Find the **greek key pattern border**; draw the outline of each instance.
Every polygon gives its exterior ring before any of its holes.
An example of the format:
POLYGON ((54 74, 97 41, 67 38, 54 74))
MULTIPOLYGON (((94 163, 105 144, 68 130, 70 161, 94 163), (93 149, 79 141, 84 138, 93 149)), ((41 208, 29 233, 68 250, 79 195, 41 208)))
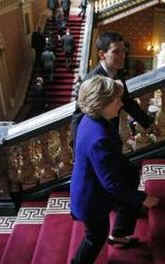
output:
POLYGON ((16 224, 41 224, 43 223, 46 211, 46 208, 44 207, 23 207, 19 209, 18 216, 16 220, 16 224))
POLYGON ((70 212, 70 198, 68 197, 53 197, 49 198, 47 207, 46 211, 46 215, 51 214, 69 214, 70 212))
POLYGON ((139 187, 139 190, 144 190, 145 188, 145 182, 151 180, 165 180, 165 164, 160 164, 156 163, 158 164, 147 164, 143 165, 142 169, 142 173, 139 187))
POLYGON ((16 219, 16 215, 15 217, 11 216, 0 216, 0 234, 10 234, 12 231, 14 227, 16 219))

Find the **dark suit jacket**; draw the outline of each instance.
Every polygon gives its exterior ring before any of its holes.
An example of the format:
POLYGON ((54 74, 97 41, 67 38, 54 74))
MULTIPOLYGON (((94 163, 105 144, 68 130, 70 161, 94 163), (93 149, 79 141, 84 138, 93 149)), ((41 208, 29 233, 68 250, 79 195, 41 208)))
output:
POLYGON ((72 35, 64 35, 61 40, 63 44, 64 52, 68 54, 72 55, 74 51, 75 45, 74 39, 72 35))
POLYGON ((63 0, 61 1, 61 5, 63 9, 64 10, 69 10, 70 8, 71 3, 70 0, 63 0))
POLYGON ((42 51, 44 48, 45 43, 43 34, 41 32, 35 31, 32 33, 31 46, 31 47, 35 49, 36 50, 42 51))
MULTIPOLYGON (((123 99, 124 107, 123 105, 124 110, 136 120, 142 127, 147 128, 153 123, 153 119, 146 114, 143 110, 141 110, 137 102, 134 100, 130 98, 126 85, 124 80, 122 79, 123 84, 124 82, 124 90, 123 99)), ((73 140, 73 144, 74 144, 76 136, 77 127, 83 115, 80 110, 79 107, 76 107, 76 109, 73 115, 72 120, 72 128, 73 140)), ((106 72, 103 68, 100 63, 99 63, 94 70, 89 73, 85 79, 88 79, 98 74, 101 75, 108 77, 108 76, 106 72)), ((113 119, 110 121, 112 127, 116 132, 115 136, 114 135, 111 139, 115 137, 116 141, 117 140, 120 140, 119 131, 119 119, 118 117, 113 119)), ((121 146, 122 148, 122 143, 121 146)))
POLYGON ((126 159, 122 154, 119 147, 120 143, 111 139, 109 134, 114 135, 115 130, 111 131, 109 124, 110 123, 103 119, 97 121, 85 115, 84 115, 79 125, 76 139, 75 160, 71 182, 71 211, 75 218, 82 220, 86 220, 91 217, 95 218, 97 215, 108 214, 112 207, 117 203, 123 203, 135 208, 139 207, 146 196, 143 192, 137 191, 137 185, 134 179, 134 175, 130 175, 130 168, 126 159))
POLYGON ((55 60, 55 56, 53 52, 53 51, 46 50, 44 51, 43 51, 41 55, 41 59, 43 66, 44 70, 53 69, 55 60))
POLYGON ((47 0, 47 6, 48 8, 53 10, 58 7, 58 0, 47 0))

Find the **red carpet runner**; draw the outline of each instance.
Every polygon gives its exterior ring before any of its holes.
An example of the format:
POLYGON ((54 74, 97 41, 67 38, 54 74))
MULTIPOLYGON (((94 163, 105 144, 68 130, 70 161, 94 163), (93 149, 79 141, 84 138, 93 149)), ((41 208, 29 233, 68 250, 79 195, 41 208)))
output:
POLYGON ((18 214, 14 227, 12 234, 10 235, 8 240, 0 262, 0 264, 30 264, 35 246, 43 219, 45 211, 45 207, 46 203, 44 202, 28 202, 24 204, 23 204, 18 213, 18 214))
POLYGON ((7 216, 0 216, 0 258, 1 258, 7 243, 9 237, 12 232, 16 218, 17 217, 7 216))
MULTIPOLYGON (((75 51, 73 55, 73 66, 72 70, 66 69, 65 64, 65 58, 62 46, 60 41, 58 39, 58 44, 56 48, 54 46, 54 51, 56 55, 56 60, 54 68, 54 78, 53 82, 45 82, 44 89, 45 89, 44 96, 44 100, 42 94, 36 94, 35 89, 35 81, 37 76, 42 76, 46 80, 45 76, 41 71, 41 69, 37 68, 33 70, 32 78, 26 102, 31 105, 31 113, 29 113, 29 117, 36 115, 48 110, 52 109, 70 102, 73 100, 75 78, 79 71, 79 68, 81 56, 81 50, 84 32, 84 20, 76 15, 70 15, 67 25, 70 31, 74 38, 75 42, 75 51), (46 108, 42 105, 46 104, 46 108)), ((50 31, 55 35, 57 35, 56 25, 53 21, 48 19, 45 27, 45 31, 44 33, 46 37, 50 31)))
MULTIPOLYGON (((49 108, 53 108, 70 102, 72 98, 73 87, 75 76, 78 72, 79 71, 80 55, 81 48, 82 44, 83 32, 83 27, 84 23, 80 17, 71 15, 69 18, 69 22, 68 20, 67 26, 70 30, 71 33, 74 37, 75 42, 76 46, 73 59, 73 70, 71 71, 67 70, 65 66, 65 59, 61 44, 59 42, 59 44, 56 51, 57 58, 54 75, 54 82, 50 84, 47 85, 46 90, 46 98, 47 103, 49 106, 49 108)), ((52 22, 48 20, 46 27, 47 31, 51 31, 55 30, 52 22)))
MULTIPOLYGON (((124 249, 118 248, 114 246, 113 247, 109 245, 106 243, 99 256, 96 262, 96 264, 103 264, 107 263, 114 264, 152 264, 151 254, 145 244, 142 244, 142 246, 138 248, 130 249, 124 249)), ((70 264, 70 261, 76 250, 83 236, 83 232, 84 232, 82 224, 75 221, 73 225, 72 234, 67 262, 67 264, 70 264)), ((137 226, 135 234, 143 241, 147 241, 147 229, 148 227, 146 219, 142 220, 141 219, 137 225, 137 226), (145 232, 145 237, 144 235, 145 232)), ((111 222, 112 226, 113 224, 114 218, 114 214, 112 214, 110 218, 111 222)))
POLYGON ((46 211, 46 215, 45 220, 42 226, 41 230, 33 257, 32 264, 47 264, 45 263, 54 264, 65 264, 67 259, 69 243, 71 238, 71 232, 73 223, 71 217, 69 213, 69 199, 68 195, 59 194, 53 194, 49 199, 46 211))
MULTIPOLYGON (((65 193, 53 193, 47 202, 25 202, 20 209, 13 228, 14 217, 9 220, 3 217, 0 218, 0 257, 1 255, 0 264, 11 264, 15 263, 20 264, 69 264, 83 236, 84 230, 83 225, 77 221, 73 221, 70 215, 70 201, 69 194, 65 193)), ((160 203, 158 207, 149 210, 148 215, 138 220, 135 231, 135 236, 140 238, 142 244, 136 248, 123 249, 116 246, 110 246, 106 242, 95 264, 165 264, 165 252, 164 248, 165 242, 165 194, 165 160, 153 160, 144 162, 142 170, 142 183, 148 193, 160 197, 160 203)), ((115 216, 114 212, 110 215, 111 229, 112 229, 115 216)))

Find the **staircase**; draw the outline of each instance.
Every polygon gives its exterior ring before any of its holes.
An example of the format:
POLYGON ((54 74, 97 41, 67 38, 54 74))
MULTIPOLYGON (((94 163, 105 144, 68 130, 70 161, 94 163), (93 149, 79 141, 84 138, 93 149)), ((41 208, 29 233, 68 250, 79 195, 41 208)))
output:
MULTIPOLYGON (((20 208, 17 217, 0 217, 0 264, 11 264, 15 263, 20 264, 69 264, 83 236, 84 230, 83 225, 79 222, 72 220, 70 213, 70 202, 69 193, 53 192, 47 201, 32 201, 24 202, 20 208)), ((164 248, 165 238, 165 222, 164 224, 165 210, 164 204, 165 198, 165 178, 164 174, 165 168, 165 160, 151 160, 143 162, 142 173, 142 182, 145 184, 146 192, 160 197, 160 205, 156 208, 150 209, 148 214, 138 219, 134 235, 138 237, 142 241, 141 246, 134 248, 130 248, 124 249, 118 246, 111 246, 106 243, 103 248, 95 264, 165 264, 165 258, 164 248)), ((112 228, 116 213, 112 212, 110 216, 111 229, 112 228)))
POLYGON ((46 80, 44 73, 41 72, 42 69, 34 68, 28 94, 27 97, 26 104, 31 104, 32 108, 29 114, 28 118, 41 113, 55 108, 68 103, 74 100, 74 85, 76 77, 79 71, 79 67, 81 56, 81 50, 84 32, 85 20, 78 16, 73 14, 69 16, 69 19, 67 23, 67 28, 69 28, 72 35, 73 35, 75 42, 75 50, 73 60, 73 66, 72 70, 66 69, 65 64, 65 59, 63 49, 60 40, 57 40, 57 29, 55 23, 50 19, 48 19, 45 26, 44 33, 45 37, 51 32, 52 36, 54 36, 54 51, 56 55, 56 61, 54 67, 54 78, 53 82, 49 82, 45 81, 44 87, 44 94, 39 95, 35 93, 35 80, 37 76, 42 76, 44 80, 46 80))
MULTIPOLYGON (((76 74, 78 74, 79 70, 80 59, 82 43, 84 31, 84 21, 79 17, 75 15, 70 15, 69 20, 67 24, 67 26, 70 30, 70 31, 74 38, 75 42, 75 50, 73 60, 73 69, 71 70, 67 70, 65 66, 65 58, 61 43, 58 44, 56 51, 57 59, 54 74, 54 83, 49 84, 46 88, 46 99, 48 106, 49 104, 49 109, 51 109, 65 104, 71 102, 72 98, 73 91, 73 87, 75 79, 76 74)), ((45 29, 45 31, 56 31, 55 26, 52 22, 53 21, 48 20, 45 29)))

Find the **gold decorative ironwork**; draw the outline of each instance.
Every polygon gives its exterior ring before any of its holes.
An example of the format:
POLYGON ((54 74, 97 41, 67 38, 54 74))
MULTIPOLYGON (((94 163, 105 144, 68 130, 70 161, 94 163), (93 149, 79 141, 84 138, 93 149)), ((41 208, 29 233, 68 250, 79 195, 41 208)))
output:
POLYGON ((72 150, 70 142, 71 138, 70 133, 70 127, 68 124, 64 124, 61 128, 54 130, 49 131, 44 133, 40 135, 16 144, 16 145, 8 147, 8 158, 9 172, 9 176, 11 183, 12 191, 19 191, 21 187, 21 189, 25 190, 31 188, 40 184, 54 180, 65 175, 71 170, 72 166, 72 150))
MULTIPOLYGON (((72 168, 72 140, 71 133, 70 124, 71 123, 67 122, 56 128, 29 139, 25 140, 7 148, 9 176, 12 191, 26 190, 43 183, 46 183, 63 177, 69 174, 72 168)), ((136 149, 143 147, 152 143, 153 138, 146 137, 144 132, 141 128, 138 132, 135 138, 136 142, 136 149)), ((122 133, 124 133, 124 151, 127 152, 131 150, 127 143, 129 135, 125 130, 126 128, 127 116, 125 116, 125 123, 122 124, 122 133)), ((161 125, 160 119, 158 124, 161 125)), ((162 118, 164 121, 164 113, 162 118)), ((164 122, 163 124, 163 130, 164 128, 164 122)), ((161 140, 158 137, 157 140, 161 140)))

